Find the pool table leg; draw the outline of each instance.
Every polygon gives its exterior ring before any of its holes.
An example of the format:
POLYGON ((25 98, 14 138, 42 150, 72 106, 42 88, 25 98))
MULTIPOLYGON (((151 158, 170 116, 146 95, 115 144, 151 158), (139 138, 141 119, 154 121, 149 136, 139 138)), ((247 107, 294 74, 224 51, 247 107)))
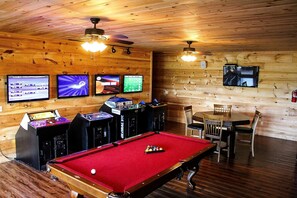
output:
POLYGON ((128 192, 120 193, 116 193, 112 192, 108 194, 108 198, 126 198, 130 197, 130 194, 128 192))
POLYGON ((80 194, 75 191, 71 190, 70 193, 70 197, 73 198, 84 198, 84 196, 80 194))
POLYGON ((184 174, 184 170, 181 168, 180 167, 180 172, 178 173, 177 178, 179 180, 181 180, 184 174))
POLYGON ((195 174, 198 172, 199 168, 199 163, 197 166, 193 166, 191 170, 190 168, 189 171, 187 178, 188 182, 188 186, 192 189, 194 190, 195 189, 195 185, 196 185, 194 181, 192 180, 195 174))

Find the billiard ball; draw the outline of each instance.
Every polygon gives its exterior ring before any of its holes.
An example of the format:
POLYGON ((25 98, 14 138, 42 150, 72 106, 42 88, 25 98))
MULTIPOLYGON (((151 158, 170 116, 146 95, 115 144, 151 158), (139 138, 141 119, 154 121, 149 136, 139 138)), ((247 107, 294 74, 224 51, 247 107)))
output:
POLYGON ((95 169, 91 169, 91 173, 92 175, 96 174, 96 170, 95 169))

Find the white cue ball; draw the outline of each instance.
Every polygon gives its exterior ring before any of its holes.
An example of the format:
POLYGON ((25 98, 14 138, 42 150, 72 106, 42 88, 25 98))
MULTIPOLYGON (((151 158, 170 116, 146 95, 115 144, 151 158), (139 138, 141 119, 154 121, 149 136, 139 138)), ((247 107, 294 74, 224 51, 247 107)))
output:
POLYGON ((92 175, 96 174, 96 170, 95 169, 91 169, 91 174, 94 174, 92 175))

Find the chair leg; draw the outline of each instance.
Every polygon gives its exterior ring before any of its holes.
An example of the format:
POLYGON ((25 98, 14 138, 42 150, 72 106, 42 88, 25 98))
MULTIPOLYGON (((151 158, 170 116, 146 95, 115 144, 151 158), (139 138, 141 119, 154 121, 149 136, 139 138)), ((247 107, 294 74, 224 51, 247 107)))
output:
POLYGON ((252 135, 251 144, 252 157, 254 157, 254 135, 252 135))
MULTIPOLYGON (((221 150, 220 146, 218 147, 218 157, 217 161, 219 164, 220 160, 220 156, 221 150)), ((219 145, 220 145, 221 145, 221 142, 219 140, 219 145)))
POLYGON ((189 128, 186 128, 185 133, 186 136, 192 136, 193 132, 193 130, 189 128))
POLYGON ((203 130, 199 130, 199 133, 200 139, 203 139, 203 130))
POLYGON ((219 164, 220 160, 220 150, 218 153, 218 157, 217 161, 219 164))
MULTIPOLYGON (((229 159, 230 155, 230 134, 227 139, 227 148, 228 146, 227 152, 227 156, 229 159)), ((236 140, 236 139, 235 138, 235 140, 236 140)))
POLYGON ((238 132, 235 132, 235 136, 234 147, 234 153, 236 153, 236 148, 238 136, 238 132))

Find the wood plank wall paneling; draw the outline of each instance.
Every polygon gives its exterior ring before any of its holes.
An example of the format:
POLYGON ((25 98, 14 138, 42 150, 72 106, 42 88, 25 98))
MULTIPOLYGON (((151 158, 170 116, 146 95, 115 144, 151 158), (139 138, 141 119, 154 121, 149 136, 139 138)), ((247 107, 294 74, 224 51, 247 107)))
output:
POLYGON ((15 135, 19 127, 20 122, 26 112, 31 112, 57 109, 62 116, 72 120, 77 113, 88 113, 98 111, 102 104, 113 95, 101 96, 94 96, 93 84, 94 78, 94 74, 140 74, 144 75, 144 85, 142 93, 128 94, 118 94, 118 96, 132 99, 135 104, 141 101, 151 102, 152 88, 152 52, 148 50, 132 48, 130 48, 131 53, 129 56, 123 51, 127 48, 116 47, 117 52, 113 54, 110 48, 101 53, 92 54, 84 51, 80 46, 80 42, 66 41, 58 41, 48 40, 36 37, 32 37, 15 34, 0 33, 0 104, 3 110, 0 114, 0 146, 3 151, 7 153, 11 153, 15 152, 15 135), (6 87, 5 83, 7 74, 50 74, 50 100, 30 102, 14 103, 7 104, 6 99, 6 87), (57 99, 56 88, 56 75, 61 73, 77 74, 86 73, 90 75, 90 96, 86 97, 71 99, 57 99))
POLYGON ((229 104, 233 104, 233 111, 239 112, 243 112, 252 117, 256 109, 263 113, 263 117, 259 123, 257 130, 258 134, 261 135, 297 141, 297 103, 291 103, 291 92, 297 88, 297 51, 278 52, 267 51, 263 52, 231 52, 213 53, 213 55, 200 55, 195 63, 186 63, 181 61, 179 54, 165 53, 154 53, 153 86, 153 97, 169 104, 168 109, 168 120, 180 122, 185 122, 182 106, 192 104, 194 112, 200 111, 213 110, 213 103, 229 104), (259 84, 258 88, 225 87, 222 85, 223 77, 223 65, 227 63, 234 63, 244 66, 260 66, 259 80, 259 84), (207 69, 201 69, 199 63, 203 60, 207 60, 207 69))

